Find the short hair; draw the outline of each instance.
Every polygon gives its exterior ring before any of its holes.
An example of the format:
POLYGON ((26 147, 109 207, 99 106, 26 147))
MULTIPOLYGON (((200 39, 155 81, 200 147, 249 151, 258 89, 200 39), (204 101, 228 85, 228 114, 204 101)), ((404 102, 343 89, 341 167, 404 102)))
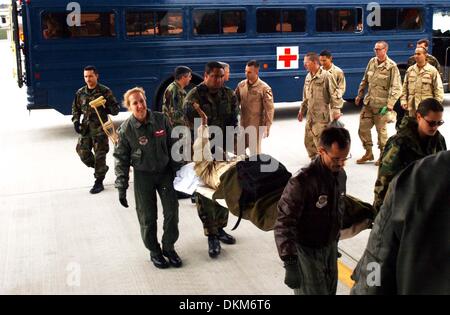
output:
POLYGON ((337 142, 339 149, 344 149, 349 146, 351 142, 350 135, 347 129, 339 127, 326 127, 322 132, 320 136, 320 140, 319 144, 327 150, 331 149, 333 143, 337 142))
POLYGON ((426 54, 428 54, 428 52, 427 48, 422 47, 418 47, 416 48, 415 49, 415 50, 419 49, 424 50, 422 51, 426 54))
POLYGON ((129 101, 128 99, 131 94, 137 93, 141 93, 143 96, 144 100, 146 100, 146 96, 145 91, 142 87, 135 87, 133 88, 128 90, 124 93, 123 98, 123 106, 128 109, 129 109, 130 106, 129 101))
POLYGON ((320 52, 320 56, 326 57, 328 58, 332 58, 332 55, 330 51, 328 50, 323 50, 320 52))
POLYGON ((377 41, 376 44, 382 44, 387 51, 389 48, 389 44, 385 41, 377 41))
POLYGON ((430 111, 437 112, 443 112, 444 108, 443 107, 439 101, 433 98, 428 98, 426 99, 421 101, 418 106, 416 113, 418 113, 423 117, 427 116, 430 111))
POLYGON ((206 74, 210 74, 214 69, 224 69, 224 67, 220 62, 212 61, 213 62, 208 62, 205 66, 205 72, 206 74))
POLYGON ((230 68, 230 65, 228 63, 221 61, 218 62, 223 66, 224 70, 226 68, 230 68))
POLYGON ((419 39, 416 44, 418 45, 423 44, 425 44, 426 47, 429 47, 429 40, 425 38, 421 39, 419 39))
POLYGON ((84 67, 84 71, 92 71, 96 74, 98 74, 97 68, 95 66, 91 65, 88 65, 84 67))
POLYGON ((311 61, 317 63, 319 63, 319 55, 318 57, 317 53, 313 52, 309 52, 304 56, 306 57, 311 61))
POLYGON ((192 71, 189 67, 185 66, 179 66, 175 68, 174 72, 174 76, 175 80, 179 80, 184 76, 189 74, 193 72, 192 71))
POLYGON ((246 66, 250 67, 252 66, 256 68, 259 68, 260 66, 259 62, 256 60, 251 60, 247 62, 246 65, 246 66))

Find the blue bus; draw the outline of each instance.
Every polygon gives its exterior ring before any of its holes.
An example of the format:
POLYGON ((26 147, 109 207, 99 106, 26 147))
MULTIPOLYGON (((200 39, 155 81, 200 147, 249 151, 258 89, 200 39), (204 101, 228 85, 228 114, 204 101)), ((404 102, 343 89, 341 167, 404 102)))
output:
POLYGON ((85 65, 92 64, 99 68, 100 82, 110 87, 118 98, 128 89, 136 85, 144 87, 150 97, 152 109, 160 110, 163 91, 172 80, 173 69, 180 64, 193 68, 193 83, 201 83, 205 62, 214 60, 230 63, 231 74, 228 86, 234 88, 244 76, 245 62, 256 58, 262 65, 259 75, 273 87, 276 102, 299 101, 306 72, 303 67, 303 55, 310 51, 328 49, 333 53, 335 63, 345 71, 347 82, 346 100, 354 97, 368 61, 372 56, 375 41, 384 40, 390 44, 389 56, 397 62, 401 70, 405 70, 407 58, 413 54, 417 39, 426 38, 438 49, 433 51, 443 65, 448 57, 449 31, 433 30, 433 16, 448 17, 450 1, 424 0, 378 1, 380 20, 374 24, 374 9, 368 7, 369 1, 342 0, 338 1, 326 0, 249 0, 245 1, 221 0, 214 2, 202 0, 156 0, 152 1, 134 0, 80 0, 76 2, 61 0, 28 0, 19 2, 13 1, 13 38, 16 46, 18 84, 26 86, 28 98, 27 109, 52 108, 64 114, 69 114, 75 91, 83 85, 82 70, 85 65))

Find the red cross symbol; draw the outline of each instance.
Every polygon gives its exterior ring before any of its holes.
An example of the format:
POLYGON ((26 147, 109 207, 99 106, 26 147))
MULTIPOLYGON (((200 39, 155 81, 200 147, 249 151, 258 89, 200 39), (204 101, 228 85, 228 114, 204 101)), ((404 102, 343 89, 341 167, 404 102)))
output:
POLYGON ((291 61, 293 61, 297 60, 297 55, 291 55, 291 49, 289 48, 285 48, 284 51, 284 55, 280 55, 278 60, 280 61, 284 61, 284 66, 287 67, 291 67, 291 61))

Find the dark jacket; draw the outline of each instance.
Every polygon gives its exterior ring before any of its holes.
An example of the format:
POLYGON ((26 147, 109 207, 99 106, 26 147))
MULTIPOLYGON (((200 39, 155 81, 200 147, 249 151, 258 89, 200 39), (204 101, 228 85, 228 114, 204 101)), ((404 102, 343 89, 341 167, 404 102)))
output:
POLYGON ((355 281, 351 294, 450 294, 450 151, 445 151, 420 160, 410 165, 396 177, 392 181, 382 207, 375 220, 368 242, 367 247, 352 276, 355 281))
POLYGON ((295 176, 291 178, 285 188, 278 205, 278 214, 274 229, 275 235, 275 239, 279 255, 283 260, 288 256, 296 256, 296 244, 314 248, 320 248, 338 240, 340 230, 342 222, 342 200, 345 195, 346 179, 346 174, 344 170, 334 174, 327 167, 323 165, 320 157, 317 157, 310 165, 303 169, 295 176))
POLYGON ((119 141, 114 150, 114 156, 116 160, 115 167, 116 177, 115 187, 119 189, 128 189, 129 169, 132 165, 134 170, 152 173, 162 173, 168 171, 176 171, 177 164, 171 160, 171 148, 173 143, 171 136, 171 127, 166 116, 158 112, 148 111, 147 118, 145 123, 141 123, 131 115, 127 120, 123 122, 118 131, 119 137, 119 141))

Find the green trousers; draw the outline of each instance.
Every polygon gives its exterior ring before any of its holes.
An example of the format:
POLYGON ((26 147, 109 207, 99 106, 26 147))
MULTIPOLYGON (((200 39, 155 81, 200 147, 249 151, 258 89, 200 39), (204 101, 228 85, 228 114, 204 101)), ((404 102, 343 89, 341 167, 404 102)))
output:
POLYGON ((134 188, 136 204, 136 209, 141 231, 141 235, 146 248, 153 254, 158 254, 161 250, 157 237, 157 222, 158 212, 156 191, 159 194, 163 209, 163 227, 162 246, 164 250, 173 250, 179 235, 178 225, 179 217, 178 213, 179 207, 177 196, 173 186, 173 175, 168 171, 164 173, 156 174, 140 171, 134 171, 134 188))
POLYGON ((108 137, 102 133, 95 136, 80 136, 77 143, 76 150, 81 160, 86 166, 95 168, 95 172, 94 174, 95 178, 99 178, 103 179, 109 168, 106 164, 106 156, 109 151, 109 142, 108 137), (91 153, 93 149, 94 153, 91 153))
POLYGON ((338 274, 337 267, 337 242, 333 243, 321 248, 311 248, 299 245, 297 247, 298 266, 300 275, 300 288, 294 290, 294 294, 299 295, 336 295, 338 274))
POLYGON ((218 235, 218 229, 226 227, 228 220, 228 214, 229 210, 215 202, 205 197, 200 194, 196 194, 196 203, 199 216, 203 224, 204 232, 205 236, 212 235, 218 235))

